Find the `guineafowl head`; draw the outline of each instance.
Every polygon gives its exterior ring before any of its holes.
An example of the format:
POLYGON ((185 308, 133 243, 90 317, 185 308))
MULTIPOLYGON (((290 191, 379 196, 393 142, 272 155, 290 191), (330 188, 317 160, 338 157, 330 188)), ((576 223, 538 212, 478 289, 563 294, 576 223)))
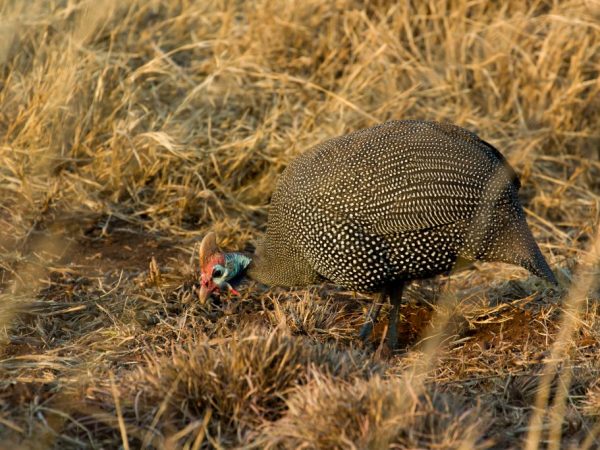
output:
POLYGON ((230 293, 234 295, 240 295, 234 288, 244 277, 246 269, 252 260, 249 257, 237 252, 227 253, 221 251, 217 244, 215 233, 210 232, 203 238, 200 249, 201 285, 199 295, 201 303, 204 303, 208 298, 212 294, 230 293))

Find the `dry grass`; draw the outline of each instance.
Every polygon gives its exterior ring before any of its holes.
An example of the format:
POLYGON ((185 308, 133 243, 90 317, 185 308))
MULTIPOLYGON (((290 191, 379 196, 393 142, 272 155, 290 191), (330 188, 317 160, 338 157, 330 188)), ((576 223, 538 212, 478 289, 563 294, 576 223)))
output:
POLYGON ((259 1, 255 2, 170 0, 0 2, 0 354, 0 440, 19 448, 212 448, 246 447, 295 448, 600 448, 600 379, 599 245, 595 238, 600 215, 600 4, 595 0, 485 2, 477 0, 398 2, 259 1), (218 232, 225 248, 249 248, 264 229, 269 198, 277 175, 295 155, 324 139, 392 118, 446 120, 470 128, 502 150, 521 175, 530 226, 563 285, 557 292, 515 267, 485 264, 446 279, 414 283, 408 291, 400 333, 402 348, 392 356, 377 348, 384 329, 377 328, 374 345, 363 349, 354 336, 369 301, 334 287, 289 291, 248 284, 239 301, 201 306, 195 297, 195 245, 209 228, 218 232))

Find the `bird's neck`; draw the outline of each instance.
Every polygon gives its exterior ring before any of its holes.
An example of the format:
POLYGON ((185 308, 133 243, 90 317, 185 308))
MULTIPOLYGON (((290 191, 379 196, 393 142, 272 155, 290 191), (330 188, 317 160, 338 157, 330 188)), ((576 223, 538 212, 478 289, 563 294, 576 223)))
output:
POLYGON ((306 286, 321 281, 321 278, 308 263, 308 262, 301 258, 289 248, 275 247, 266 246, 261 242, 257 247, 256 253, 252 256, 252 260, 246 271, 247 276, 261 283, 272 286, 283 286, 287 287, 300 286, 306 286))
POLYGON ((251 261, 246 270, 246 275, 250 278, 261 283, 268 285, 278 284, 272 278, 272 273, 271 266, 269 263, 268 258, 265 254, 262 244, 259 244, 255 252, 251 257, 251 261))

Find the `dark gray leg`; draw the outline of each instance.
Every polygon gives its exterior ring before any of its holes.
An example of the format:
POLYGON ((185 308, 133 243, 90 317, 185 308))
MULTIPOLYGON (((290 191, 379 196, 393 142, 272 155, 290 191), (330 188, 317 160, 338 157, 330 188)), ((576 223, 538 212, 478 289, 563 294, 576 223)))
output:
POLYGON ((387 340, 388 346, 391 350, 395 349, 397 344, 398 332, 398 328, 399 308, 401 304, 402 293, 404 287, 404 283, 400 283, 392 287, 390 291, 390 300, 392 307, 388 317, 388 327, 387 340))
POLYGON ((384 289, 378 296, 371 306, 365 323, 362 327, 359 333, 359 338, 366 342, 370 336, 372 332, 383 304, 385 302, 387 294, 387 290, 384 289))

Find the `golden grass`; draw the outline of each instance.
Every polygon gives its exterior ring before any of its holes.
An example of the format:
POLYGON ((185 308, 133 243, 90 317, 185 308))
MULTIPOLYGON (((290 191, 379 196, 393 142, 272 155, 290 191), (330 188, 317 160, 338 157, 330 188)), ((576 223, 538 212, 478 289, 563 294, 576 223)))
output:
POLYGON ((423 2, 279 0, 249 2, 172 0, 18 2, 0 2, 0 364, 0 441, 24 448, 136 447, 189 448, 233 447, 308 448, 595 448, 600 446, 600 363, 598 228, 600 213, 600 3, 594 0, 505 2, 429 0, 423 2), (196 245, 207 230, 216 230, 225 248, 249 248, 265 227, 268 201, 277 176, 293 157, 321 140, 392 118, 447 120, 478 132, 506 155, 520 175, 529 224, 563 287, 557 292, 515 267, 485 264, 446 279, 414 283, 407 291, 400 333, 403 349, 387 357, 378 347, 383 329, 377 329, 373 346, 361 347, 355 336, 368 300, 334 287, 288 291, 249 284, 235 303, 199 305, 195 297, 196 245))

